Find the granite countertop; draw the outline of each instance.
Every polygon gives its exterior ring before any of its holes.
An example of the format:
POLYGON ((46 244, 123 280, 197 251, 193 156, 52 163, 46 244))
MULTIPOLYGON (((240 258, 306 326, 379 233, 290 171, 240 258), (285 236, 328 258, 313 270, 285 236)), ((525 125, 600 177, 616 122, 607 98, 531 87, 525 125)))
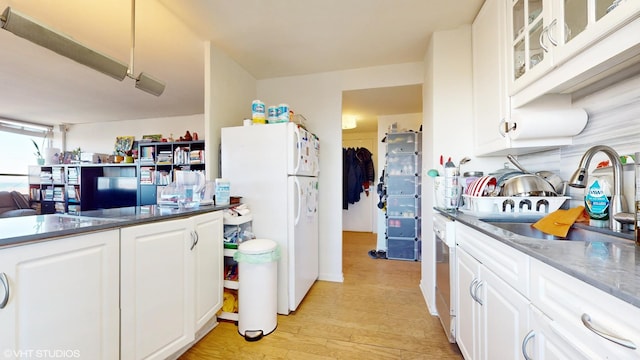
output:
POLYGON ((0 229, 2 229, 0 237, 0 248, 23 245, 36 242, 51 240, 60 237, 80 234, 86 232, 114 229, 155 221, 190 216, 228 208, 232 205, 217 206, 209 205, 191 209, 182 209, 150 205, 148 206, 140 206, 88 211, 84 211, 77 215, 56 214, 25 216, 0 219, 0 229))
POLYGON ((619 241, 594 242, 582 241, 544 240, 522 236, 492 225, 476 217, 459 212, 452 213, 435 209, 446 216, 469 226, 524 253, 608 293, 635 306, 640 308, 640 247, 636 246, 634 241, 620 237, 619 241))

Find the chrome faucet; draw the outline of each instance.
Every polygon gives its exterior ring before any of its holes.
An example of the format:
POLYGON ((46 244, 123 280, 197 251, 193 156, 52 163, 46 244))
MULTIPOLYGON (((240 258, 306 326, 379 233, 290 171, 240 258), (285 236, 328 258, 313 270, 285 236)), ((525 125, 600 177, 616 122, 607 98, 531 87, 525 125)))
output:
POLYGON ((597 145, 588 149, 582 157, 578 168, 569 180, 569 186, 577 188, 586 188, 588 179, 587 170, 590 164, 591 160, 595 153, 602 152, 607 155, 612 165, 613 171, 613 177, 614 187, 612 197, 609 206, 609 226, 611 230, 618 231, 622 231, 622 224, 613 217, 619 213, 627 212, 627 204, 622 193, 623 185, 623 172, 619 154, 611 147, 603 145, 597 145))

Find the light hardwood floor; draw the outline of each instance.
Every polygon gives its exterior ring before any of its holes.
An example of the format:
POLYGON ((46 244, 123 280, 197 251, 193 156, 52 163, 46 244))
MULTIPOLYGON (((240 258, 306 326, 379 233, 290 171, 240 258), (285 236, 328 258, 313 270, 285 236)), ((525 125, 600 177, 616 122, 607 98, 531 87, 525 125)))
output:
POLYGON ((376 246, 375 235, 370 233, 343 232, 343 261, 344 283, 317 281, 300 305, 297 311, 287 316, 278 315, 278 325, 273 333, 255 342, 248 342, 238 334, 236 325, 232 322, 223 321, 212 331, 179 359, 183 360, 208 359, 430 359, 462 359, 457 346, 449 344, 437 317, 432 317, 429 313, 419 288, 420 274, 420 262, 372 259, 366 253, 376 246))

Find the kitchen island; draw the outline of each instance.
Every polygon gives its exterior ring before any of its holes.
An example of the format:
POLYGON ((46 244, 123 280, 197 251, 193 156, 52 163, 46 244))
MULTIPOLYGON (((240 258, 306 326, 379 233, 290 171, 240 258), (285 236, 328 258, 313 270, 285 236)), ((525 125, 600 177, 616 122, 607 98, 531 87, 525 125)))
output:
POLYGON ((163 207, 156 205, 149 205, 86 211, 82 211, 79 215, 53 214, 5 218, 0 218, 0 249, 7 247, 23 245, 36 242, 47 241, 60 237, 95 231, 120 228, 150 222, 161 221, 211 212, 226 209, 231 205, 211 206, 205 206, 189 209, 181 209, 169 207, 163 207))
POLYGON ((0 348, 3 358, 18 359, 26 356, 98 358, 111 359, 169 358, 178 356, 217 324, 215 315, 222 305, 222 209, 230 206, 203 206, 192 209, 163 208, 154 205, 90 211, 77 216, 58 214, 30 216, 0 220, 1 235, 0 244, 0 348))
POLYGON ((623 234, 613 237, 597 234, 592 241, 538 239, 520 235, 502 228, 498 222, 492 223, 463 212, 437 211, 455 222, 455 282, 451 296, 456 299, 456 341, 466 359, 521 358, 560 358, 583 359, 606 358, 640 358, 640 327, 637 323, 640 313, 640 250, 631 238, 623 234))

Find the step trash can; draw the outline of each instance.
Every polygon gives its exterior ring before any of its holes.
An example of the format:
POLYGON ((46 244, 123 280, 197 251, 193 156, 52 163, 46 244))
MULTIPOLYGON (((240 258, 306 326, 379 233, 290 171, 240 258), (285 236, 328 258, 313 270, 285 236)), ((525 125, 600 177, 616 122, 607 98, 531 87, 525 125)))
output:
POLYGON ((238 251, 234 254, 234 258, 238 263, 239 288, 238 293, 238 332, 248 341, 256 341, 274 331, 277 325, 277 261, 280 256, 280 249, 275 241, 268 239, 253 239, 242 242, 238 247, 238 251))

